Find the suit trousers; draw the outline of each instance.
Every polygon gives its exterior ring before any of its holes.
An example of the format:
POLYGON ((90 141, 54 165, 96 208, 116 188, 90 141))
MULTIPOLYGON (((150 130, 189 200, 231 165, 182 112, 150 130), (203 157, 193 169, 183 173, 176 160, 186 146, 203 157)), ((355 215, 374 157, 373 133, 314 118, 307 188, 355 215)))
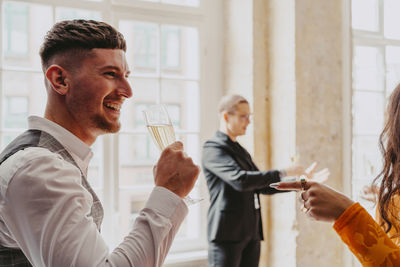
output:
POLYGON ((243 240, 245 241, 231 242, 209 242, 208 255, 208 262, 210 267, 258 267, 259 263, 260 251, 260 240, 243 240))

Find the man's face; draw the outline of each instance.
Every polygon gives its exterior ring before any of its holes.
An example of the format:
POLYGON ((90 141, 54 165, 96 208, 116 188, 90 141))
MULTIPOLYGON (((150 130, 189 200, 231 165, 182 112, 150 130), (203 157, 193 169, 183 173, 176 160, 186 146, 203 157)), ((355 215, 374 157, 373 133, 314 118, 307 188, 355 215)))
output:
POLYGON ((92 49, 93 56, 89 56, 77 65, 81 65, 76 70, 72 70, 72 73, 69 78, 70 86, 69 92, 66 95, 66 103, 67 109, 76 127, 80 127, 89 136, 97 136, 100 134, 117 132, 120 128, 120 109, 125 99, 132 96, 132 90, 127 79, 129 72, 124 51, 119 49, 92 49))
POLYGON ((249 104, 245 103, 241 103, 237 105, 237 110, 232 113, 228 113, 228 117, 227 126, 231 133, 235 136, 240 136, 245 134, 246 132, 247 126, 249 125, 250 121, 250 114, 251 116, 249 104))

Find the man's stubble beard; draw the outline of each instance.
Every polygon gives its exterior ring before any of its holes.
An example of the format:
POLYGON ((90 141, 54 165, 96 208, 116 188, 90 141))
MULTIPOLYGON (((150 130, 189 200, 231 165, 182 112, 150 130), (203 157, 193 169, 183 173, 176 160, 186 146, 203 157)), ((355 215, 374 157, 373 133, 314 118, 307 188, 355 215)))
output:
POLYGON ((79 101, 73 101, 69 103, 69 109, 72 113, 77 114, 76 120, 84 122, 82 127, 90 128, 102 134, 115 133, 119 131, 121 127, 121 124, 119 120, 115 122, 110 122, 103 116, 99 114, 93 114, 89 117, 84 118, 85 114, 89 114, 88 110, 82 109, 82 107, 86 105, 88 101, 78 97, 79 101))
POLYGON ((103 117, 99 115, 95 115, 91 120, 94 125, 91 125, 95 128, 101 130, 104 134, 111 133, 116 133, 120 130, 121 126, 121 124, 119 120, 115 123, 111 123, 109 122, 103 117))

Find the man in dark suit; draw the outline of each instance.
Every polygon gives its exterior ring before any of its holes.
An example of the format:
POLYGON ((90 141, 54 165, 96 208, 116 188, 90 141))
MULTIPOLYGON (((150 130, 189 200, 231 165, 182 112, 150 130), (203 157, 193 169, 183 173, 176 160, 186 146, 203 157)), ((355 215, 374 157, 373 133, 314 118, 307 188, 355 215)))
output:
POLYGON ((240 95, 232 95, 223 97, 220 103, 219 110, 221 118, 220 130, 216 132, 215 136, 206 142, 203 147, 202 164, 210 195, 210 205, 208 213, 208 229, 209 253, 208 257, 209 265, 213 267, 233 267, 237 266, 246 267, 258 266, 260 253, 260 242, 263 238, 260 209, 259 194, 273 194, 282 192, 269 187, 269 184, 281 181, 283 176, 296 176, 305 174, 304 168, 298 164, 284 170, 276 170, 260 171, 254 163, 249 153, 236 141, 237 137, 246 133, 246 129, 250 122, 250 109, 248 101, 240 95))

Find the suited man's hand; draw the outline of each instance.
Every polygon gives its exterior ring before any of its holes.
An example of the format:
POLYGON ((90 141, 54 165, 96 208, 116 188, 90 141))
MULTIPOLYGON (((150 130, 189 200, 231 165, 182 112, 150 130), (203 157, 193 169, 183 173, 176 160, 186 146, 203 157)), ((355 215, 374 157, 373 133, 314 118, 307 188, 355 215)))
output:
POLYGON ((298 176, 306 174, 305 168, 302 165, 296 164, 285 169, 286 173, 286 176, 298 176))
POLYGON ((316 172, 317 162, 313 162, 306 170, 306 176, 311 180, 320 183, 324 183, 329 179, 330 173, 329 169, 327 168, 325 168, 321 170, 316 172))
POLYGON ((330 175, 329 169, 325 168, 321 170, 316 172, 317 162, 314 162, 306 169, 301 165, 296 164, 286 169, 286 175, 289 176, 299 176, 304 175, 308 177, 311 180, 321 183, 323 183, 327 181, 330 175))
POLYGON ((184 198, 192 189, 199 174, 200 170, 198 166, 193 163, 192 159, 183 152, 183 144, 180 142, 174 142, 174 143, 165 148, 162 153, 158 162, 154 167, 153 171, 155 182, 157 186, 165 187, 182 198, 184 198))

